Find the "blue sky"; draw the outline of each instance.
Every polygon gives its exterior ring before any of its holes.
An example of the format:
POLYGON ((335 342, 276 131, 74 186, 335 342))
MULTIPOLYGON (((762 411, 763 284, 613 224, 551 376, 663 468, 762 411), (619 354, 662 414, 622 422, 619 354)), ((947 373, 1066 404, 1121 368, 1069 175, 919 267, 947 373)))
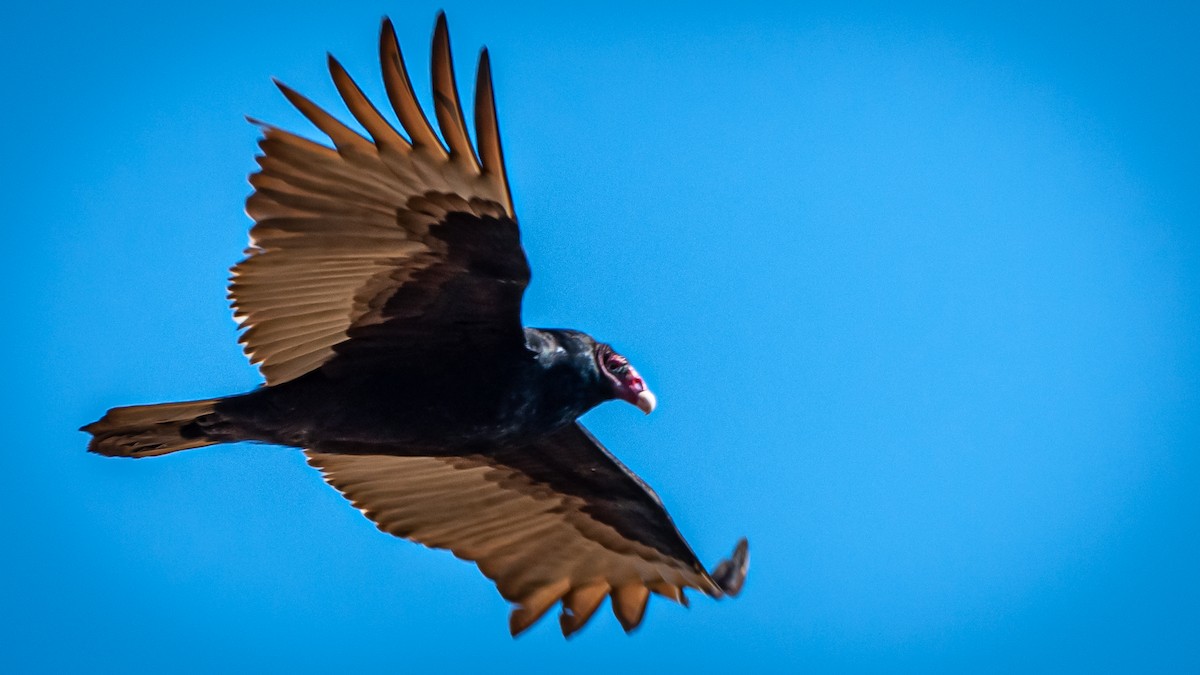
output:
POLYGON ((751 539, 754 565, 743 596, 732 602, 654 603, 640 632, 626 638, 607 611, 567 644, 552 618, 515 642, 506 633, 507 606, 473 566, 379 533, 289 450, 235 445, 131 463, 87 455, 80 427, 111 406, 213 396, 253 388, 260 380, 241 355, 222 287, 246 240, 245 200, 257 136, 245 113, 308 132, 268 81, 273 75, 337 110, 323 55, 332 50, 374 97, 381 94, 374 46, 381 15, 392 15, 424 100, 428 46, 436 3, 220 3, 85 7, 51 1, 10 8, 1 28, 6 223, 0 228, 9 310, 6 363, 0 669, 16 672, 486 668, 499 671, 724 670, 753 667, 831 672, 1195 671, 1200 665, 1200 399, 1200 141, 1196 10, 1125 4, 1011 4, 983 11, 936 5, 597 6, 446 4, 462 83, 481 43, 491 48, 510 176, 534 275, 525 306, 527 324, 584 328, 627 354, 661 397, 654 416, 612 403, 586 417, 594 432, 657 490, 702 559, 715 563, 742 534, 751 539))

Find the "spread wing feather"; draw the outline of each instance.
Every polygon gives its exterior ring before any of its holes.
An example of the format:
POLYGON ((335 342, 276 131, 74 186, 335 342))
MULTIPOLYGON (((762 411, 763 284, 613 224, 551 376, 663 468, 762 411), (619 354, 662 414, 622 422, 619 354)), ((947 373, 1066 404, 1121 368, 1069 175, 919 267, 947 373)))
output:
MULTIPOLYGON (((702 566, 675 527, 655 494, 577 423, 522 447, 483 448, 472 454, 449 456, 392 448, 329 445, 307 451, 309 463, 383 531, 436 548, 448 549, 461 558, 473 561, 515 607, 509 619, 513 635, 526 629, 561 601, 560 627, 566 636, 582 628, 606 596, 611 598, 613 611, 627 632, 641 623, 650 592, 684 603, 683 588, 693 588, 715 597, 732 594, 737 574, 714 579, 702 566)), ((745 572, 746 551, 744 542, 724 565, 745 572)))
POLYGON ((433 40, 431 61, 433 80, 435 113, 440 127, 449 147, 451 159, 464 166, 466 170, 475 174, 480 173, 480 167, 467 134, 465 121, 458 95, 451 56, 449 36, 444 13, 438 16, 433 40))
POLYGON ((379 359, 406 352, 420 352, 423 345, 454 343, 456 334, 471 332, 473 344, 491 339, 515 348, 521 344, 520 299, 530 276, 516 225, 502 161, 487 59, 481 60, 477 86, 476 116, 483 166, 472 151, 455 84, 445 17, 440 15, 435 31, 432 63, 436 114, 450 151, 445 150, 416 101, 391 24, 385 19, 379 43, 386 92, 408 140, 384 117, 336 59, 329 57, 330 75, 351 114, 371 136, 367 138, 288 86, 277 83, 287 99, 332 142, 332 148, 264 123, 258 171, 249 178, 255 192, 247 199, 246 212, 255 220, 246 259, 233 268, 229 296, 243 332, 239 339, 270 385, 286 382, 341 357, 379 359))

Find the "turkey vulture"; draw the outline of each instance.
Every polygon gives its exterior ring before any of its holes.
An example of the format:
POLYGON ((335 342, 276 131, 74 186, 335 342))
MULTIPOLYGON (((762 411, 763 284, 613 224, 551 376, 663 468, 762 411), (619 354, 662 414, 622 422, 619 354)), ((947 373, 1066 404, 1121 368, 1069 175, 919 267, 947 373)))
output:
POLYGON ((265 385, 248 393, 209 400, 116 408, 83 429, 93 435, 88 450, 102 455, 141 458, 216 444, 249 441, 302 448, 312 466, 383 531, 472 560, 513 606, 508 627, 515 637, 559 602, 561 631, 567 637, 586 624, 606 595, 626 632, 640 625, 651 592, 685 604, 685 587, 719 598, 739 593, 749 564, 746 539, 711 572, 706 570, 674 525, 656 494, 600 444, 576 419, 601 402, 621 398, 649 414, 656 399, 632 365, 610 346, 576 330, 523 328, 520 303, 530 276, 505 173, 486 48, 479 57, 474 104, 476 148, 471 143, 455 83, 446 20, 438 15, 431 52, 434 110, 444 146, 415 98, 390 20, 383 20, 379 51, 387 97, 407 137, 386 120, 332 55, 327 63, 337 90, 368 139, 284 84, 276 83, 288 100, 332 142, 332 148, 251 119, 264 132, 245 210, 254 221, 245 259, 233 267, 229 294, 246 353, 265 376, 265 385))

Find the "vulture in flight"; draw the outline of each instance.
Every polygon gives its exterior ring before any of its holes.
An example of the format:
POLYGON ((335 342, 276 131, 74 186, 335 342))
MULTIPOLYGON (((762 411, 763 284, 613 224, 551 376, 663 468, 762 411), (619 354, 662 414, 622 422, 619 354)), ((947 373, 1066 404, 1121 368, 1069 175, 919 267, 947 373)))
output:
POLYGON ((508 626, 515 637, 559 603, 561 632, 568 637, 588 621, 606 596, 626 632, 640 625, 651 592, 684 604, 687 587, 717 598, 739 594, 749 565, 746 539, 712 571, 705 568, 676 528, 654 491, 603 447, 576 419, 601 402, 619 398, 650 414, 657 401, 634 367, 610 346, 576 330, 526 328, 521 321, 521 299, 530 277, 504 167, 487 50, 480 54, 474 98, 475 146, 470 140, 455 80, 445 16, 439 14, 432 43, 433 108, 441 139, 417 102, 390 20, 383 21, 379 50, 387 98, 405 134, 390 123, 333 57, 327 63, 337 90, 369 139, 282 83, 282 94, 333 143, 331 148, 254 119, 264 132, 246 210, 254 222, 245 259, 233 267, 229 295, 246 353, 265 376, 265 385, 247 393, 209 400, 116 408, 83 429, 93 435, 88 450, 102 455, 141 458, 222 443, 249 441, 301 448, 312 466, 384 532, 452 553, 476 564, 513 606, 508 626))

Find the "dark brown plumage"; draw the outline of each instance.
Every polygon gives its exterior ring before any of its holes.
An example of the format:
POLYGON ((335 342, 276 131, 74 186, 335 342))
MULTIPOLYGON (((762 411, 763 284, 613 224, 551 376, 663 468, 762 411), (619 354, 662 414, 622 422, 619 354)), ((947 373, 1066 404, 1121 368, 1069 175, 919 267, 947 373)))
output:
POLYGON ((650 412, 655 400, 636 370, 610 347, 578 331, 524 328, 520 319, 522 294, 530 278, 504 168, 486 49, 480 56, 474 111, 478 156, 471 142, 455 82, 445 18, 439 15, 433 41, 434 111, 445 147, 416 101, 391 24, 385 20, 379 48, 387 96, 408 138, 389 123, 335 59, 329 58, 330 75, 351 113, 372 138, 364 137, 282 83, 280 90, 334 144, 332 149, 266 124, 247 212, 255 222, 246 258, 233 268, 229 294, 246 352, 267 379, 264 388, 220 399, 114 409, 84 429, 94 435, 88 449, 109 456, 146 457, 219 443, 250 441, 299 447, 330 483, 384 531, 472 560, 514 606, 509 627, 517 635, 559 602, 564 636, 581 629, 606 596, 626 631, 641 623, 650 592, 684 603, 686 587, 717 597, 739 593, 749 564, 745 539, 710 575, 675 528, 655 493, 607 451, 575 420, 605 400, 622 399, 650 412))

